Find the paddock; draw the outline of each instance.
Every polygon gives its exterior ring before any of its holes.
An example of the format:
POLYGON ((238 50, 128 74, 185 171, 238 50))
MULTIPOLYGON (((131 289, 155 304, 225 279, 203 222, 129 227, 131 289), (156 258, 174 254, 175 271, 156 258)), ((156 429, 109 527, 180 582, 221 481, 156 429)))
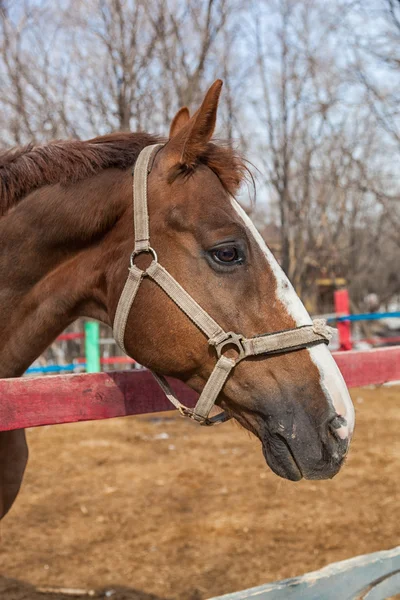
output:
POLYGON ((233 424, 204 429, 172 412, 32 429, 28 432, 31 457, 22 491, 16 504, 1 526, 0 565, 0 597, 5 600, 65 600, 94 597, 118 600, 200 600, 294 576, 358 555, 392 548, 400 543, 399 495, 400 441, 400 387, 384 387, 351 389, 357 415, 357 425, 349 458, 343 470, 331 481, 304 481, 294 484, 278 478, 265 465, 259 443, 233 424), (49 593, 52 588, 67 588, 71 590, 96 591, 96 596, 49 593))

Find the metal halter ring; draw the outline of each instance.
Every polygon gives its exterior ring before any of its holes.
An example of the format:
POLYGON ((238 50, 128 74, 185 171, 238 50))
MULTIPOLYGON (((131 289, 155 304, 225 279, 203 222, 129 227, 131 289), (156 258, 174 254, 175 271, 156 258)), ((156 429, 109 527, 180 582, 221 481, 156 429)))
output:
POLYGON ((151 247, 150 247, 146 249, 136 250, 133 251, 130 257, 130 263, 131 269, 134 265, 134 261, 135 257, 143 253, 150 253, 152 256, 154 261, 158 263, 158 257, 156 251, 151 247))
POLYGON ((237 363, 241 360, 246 356, 245 352, 245 348, 243 344, 244 339, 242 335, 232 332, 228 332, 226 338, 215 346, 218 358, 220 358, 223 353, 225 346, 234 346, 238 353, 237 363))

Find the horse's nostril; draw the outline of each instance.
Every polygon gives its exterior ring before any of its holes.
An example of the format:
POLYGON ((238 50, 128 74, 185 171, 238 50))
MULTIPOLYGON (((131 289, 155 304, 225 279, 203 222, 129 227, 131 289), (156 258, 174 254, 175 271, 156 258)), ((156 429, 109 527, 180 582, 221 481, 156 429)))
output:
POLYGON ((329 424, 331 428, 335 429, 339 429, 341 426, 346 425, 347 425, 346 421, 342 416, 338 415, 336 415, 330 422, 329 424))
POLYGON ((343 440, 347 439, 349 436, 349 431, 346 419, 340 415, 336 415, 336 416, 332 418, 328 424, 330 432, 336 439, 343 440))

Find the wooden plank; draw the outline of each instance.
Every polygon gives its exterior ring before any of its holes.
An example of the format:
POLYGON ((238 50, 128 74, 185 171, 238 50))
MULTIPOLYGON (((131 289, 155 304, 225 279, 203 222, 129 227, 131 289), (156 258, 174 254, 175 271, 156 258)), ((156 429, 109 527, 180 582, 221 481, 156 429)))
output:
POLYGON ((342 373, 348 387, 358 387, 370 385, 378 385, 393 381, 400 381, 400 347, 389 347, 370 350, 340 352, 332 353, 342 373))
MULTIPOLYGON (((0 379, 0 430, 7 430, 53 424, 102 419, 170 410, 173 408, 149 371, 142 371, 68 375, 63 375, 33 378, 0 379)), ((196 394, 181 382, 170 380, 176 392, 183 402, 190 406, 195 406, 196 394)))
POLYGON ((210 600, 383 600, 400 593, 400 546, 391 550, 374 553, 331 564, 324 568, 301 576, 209 599, 210 600))
MULTIPOLYGON (((131 371, 106 373, 63 375, 36 378, 0 379, 0 430, 5 430, 87 420, 95 420, 121 416, 170 410, 171 406, 148 371, 131 371)), ((377 384, 400 380, 400 348, 393 347, 380 349, 334 353, 334 357, 340 368, 349 387, 377 384)), ((181 400, 190 406, 194 406, 196 395, 186 385, 175 381, 174 386, 181 400)))

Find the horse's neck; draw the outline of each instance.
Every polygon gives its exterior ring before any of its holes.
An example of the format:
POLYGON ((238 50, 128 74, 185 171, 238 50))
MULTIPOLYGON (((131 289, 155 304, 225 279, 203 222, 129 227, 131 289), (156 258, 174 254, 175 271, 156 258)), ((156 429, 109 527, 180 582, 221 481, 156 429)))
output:
POLYGON ((0 377, 13 377, 21 375, 26 369, 52 342, 63 329, 80 316, 86 316, 109 322, 106 306, 106 291, 104 287, 104 266, 107 262, 107 252, 111 246, 103 242, 110 234, 121 208, 112 205, 110 190, 104 189, 104 185, 91 181, 86 192, 84 182, 66 190, 56 186, 37 191, 0 219, 0 377))

